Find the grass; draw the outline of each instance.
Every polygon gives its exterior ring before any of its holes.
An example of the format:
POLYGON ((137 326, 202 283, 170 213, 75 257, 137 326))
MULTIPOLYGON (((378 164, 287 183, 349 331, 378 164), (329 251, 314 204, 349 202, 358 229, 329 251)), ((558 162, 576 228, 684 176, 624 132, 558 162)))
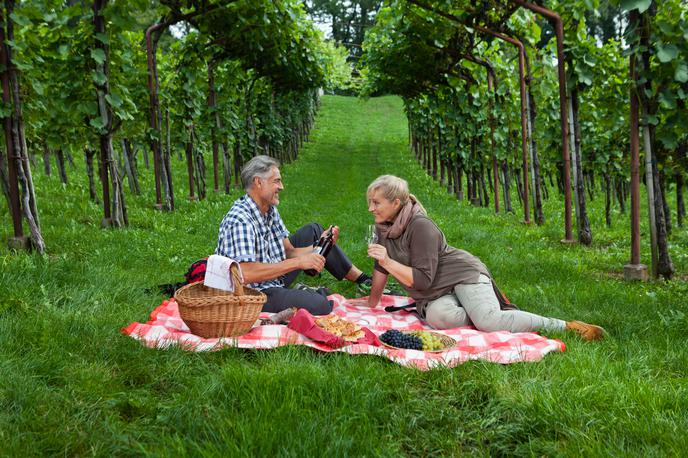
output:
MULTIPOLYGON (((406 127, 398 98, 361 100, 325 96, 317 124, 298 161, 282 168, 285 185, 280 211, 292 231, 311 220, 342 227, 340 243, 358 265, 369 271, 371 263, 365 256, 364 228, 370 223, 363 194, 368 183, 384 172, 408 178, 412 189, 445 232, 450 243, 480 256, 511 300, 529 311, 566 319, 580 319, 605 326, 610 338, 590 345, 571 335, 557 335, 567 343, 566 353, 548 355, 542 362, 507 365, 472 362, 450 369, 425 372, 402 368, 382 358, 316 353, 306 348, 286 347, 269 351, 224 350, 208 354, 151 350, 120 334, 120 328, 133 321, 143 321, 164 298, 154 290, 156 284, 178 281, 191 262, 214 251, 219 222, 240 192, 212 194, 202 203, 184 200, 184 164, 175 162, 178 210, 171 214, 152 211, 152 171, 142 176, 146 196, 128 198, 131 226, 123 230, 100 230, 101 208, 89 202, 82 160, 70 172, 69 186, 35 168, 35 179, 48 255, 12 254, 0 249, 0 455, 306 456, 597 455, 683 455, 688 445, 688 361, 685 281, 630 284, 618 279, 629 254, 628 217, 617 215, 611 229, 605 229, 601 194, 590 206, 595 241, 591 247, 560 245, 563 232, 561 202, 554 198, 545 204, 545 226, 522 226, 517 215, 494 215, 492 211, 459 203, 424 174, 408 151, 406 127)), ((685 274, 688 261, 686 229, 674 231, 671 250, 679 273, 685 274)), ((323 283, 348 297, 355 295, 354 286, 325 277, 303 281, 323 283)), ((10 221, 4 201, 0 207, 0 239, 10 236, 10 221)), ((643 255, 648 252, 644 226, 643 255)))

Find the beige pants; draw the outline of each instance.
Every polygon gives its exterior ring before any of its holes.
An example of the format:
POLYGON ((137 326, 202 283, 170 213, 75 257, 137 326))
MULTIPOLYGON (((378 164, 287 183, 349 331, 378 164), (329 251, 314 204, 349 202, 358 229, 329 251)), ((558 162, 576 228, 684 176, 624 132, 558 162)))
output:
POLYGON ((481 273, 477 284, 459 284, 454 289, 454 293, 443 296, 429 303, 425 311, 427 323, 435 329, 444 329, 474 325, 478 330, 490 332, 495 331, 527 332, 539 330, 557 331, 565 329, 565 322, 559 319, 549 318, 518 310, 501 310, 500 305, 489 278, 481 273))

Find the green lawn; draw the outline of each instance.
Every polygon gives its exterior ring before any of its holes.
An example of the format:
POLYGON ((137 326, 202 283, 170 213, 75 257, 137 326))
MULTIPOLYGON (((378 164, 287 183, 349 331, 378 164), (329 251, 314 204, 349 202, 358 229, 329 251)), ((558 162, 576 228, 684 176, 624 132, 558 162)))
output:
MULTIPOLYGON (((144 321, 164 297, 153 290, 156 284, 178 281, 191 262, 214 251, 219 223, 239 192, 212 195, 202 203, 185 200, 184 164, 175 160, 178 211, 163 213, 152 210, 152 170, 145 170, 142 185, 147 195, 128 199, 131 226, 124 230, 100 230, 101 207, 89 202, 83 162, 78 157, 67 187, 60 184, 57 176, 45 177, 40 166, 34 172, 48 256, 9 254, 4 246, 12 228, 4 199, 0 204, 0 263, 0 455, 322 456, 573 455, 684 455, 688 449, 688 361, 685 281, 628 284, 618 275, 629 258, 629 219, 617 214, 612 229, 605 230, 602 194, 590 206, 595 241, 592 247, 563 246, 562 202, 554 198, 546 203, 546 226, 523 226, 516 199, 516 215, 494 215, 493 211, 458 203, 421 171, 408 149, 406 125, 399 98, 359 99, 325 96, 315 129, 297 161, 282 168, 285 184, 280 211, 292 231, 311 220, 342 227, 340 243, 358 265, 369 271, 372 263, 365 257, 364 230, 371 220, 366 211, 365 190, 369 181, 386 172, 407 178, 413 190, 453 244, 481 257, 512 301, 531 311, 565 319, 580 319, 605 326, 610 337, 592 345, 570 335, 555 335, 567 343, 567 352, 547 355, 542 362, 507 365, 472 362, 450 369, 425 372, 403 368, 379 357, 316 353, 308 348, 287 347, 268 351, 225 350, 208 354, 151 350, 120 334, 120 328, 133 321, 144 321)), ((688 269, 688 236, 684 229, 675 231, 671 250, 680 274, 688 269)), ((354 287, 324 277, 318 280, 348 297, 355 294, 354 287)), ((643 255, 649 254, 644 230, 643 255)))

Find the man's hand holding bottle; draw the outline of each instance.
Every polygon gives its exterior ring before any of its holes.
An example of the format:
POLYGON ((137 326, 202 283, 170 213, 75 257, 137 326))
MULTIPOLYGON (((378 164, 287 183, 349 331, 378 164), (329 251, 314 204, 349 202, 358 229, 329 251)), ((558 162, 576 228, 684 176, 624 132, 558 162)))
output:
POLYGON ((340 228, 337 226, 330 226, 328 229, 324 230, 320 237, 321 239, 326 236, 327 232, 331 230, 332 232, 332 244, 336 244, 339 236, 340 228))
POLYGON ((310 276, 316 276, 322 269, 324 267, 325 259, 329 253, 333 245, 335 244, 339 234, 339 228, 336 226, 330 226, 327 230, 322 233, 320 238, 314 247, 312 253, 306 256, 317 256, 322 259, 322 264, 317 268, 304 268, 303 272, 310 276))
POLYGON ((311 253, 305 254, 298 257, 299 261, 299 268, 304 271, 313 272, 319 273, 323 268, 325 264, 325 258, 321 255, 317 253, 313 252, 311 253))

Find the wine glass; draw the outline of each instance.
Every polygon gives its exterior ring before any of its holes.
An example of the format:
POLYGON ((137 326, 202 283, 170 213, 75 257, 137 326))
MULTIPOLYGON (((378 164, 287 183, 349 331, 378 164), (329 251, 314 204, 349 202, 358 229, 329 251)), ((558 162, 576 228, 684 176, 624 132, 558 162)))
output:
POLYGON ((378 238, 376 228, 377 227, 373 224, 367 226, 366 239, 368 245, 375 244, 379 243, 378 242, 378 238))

